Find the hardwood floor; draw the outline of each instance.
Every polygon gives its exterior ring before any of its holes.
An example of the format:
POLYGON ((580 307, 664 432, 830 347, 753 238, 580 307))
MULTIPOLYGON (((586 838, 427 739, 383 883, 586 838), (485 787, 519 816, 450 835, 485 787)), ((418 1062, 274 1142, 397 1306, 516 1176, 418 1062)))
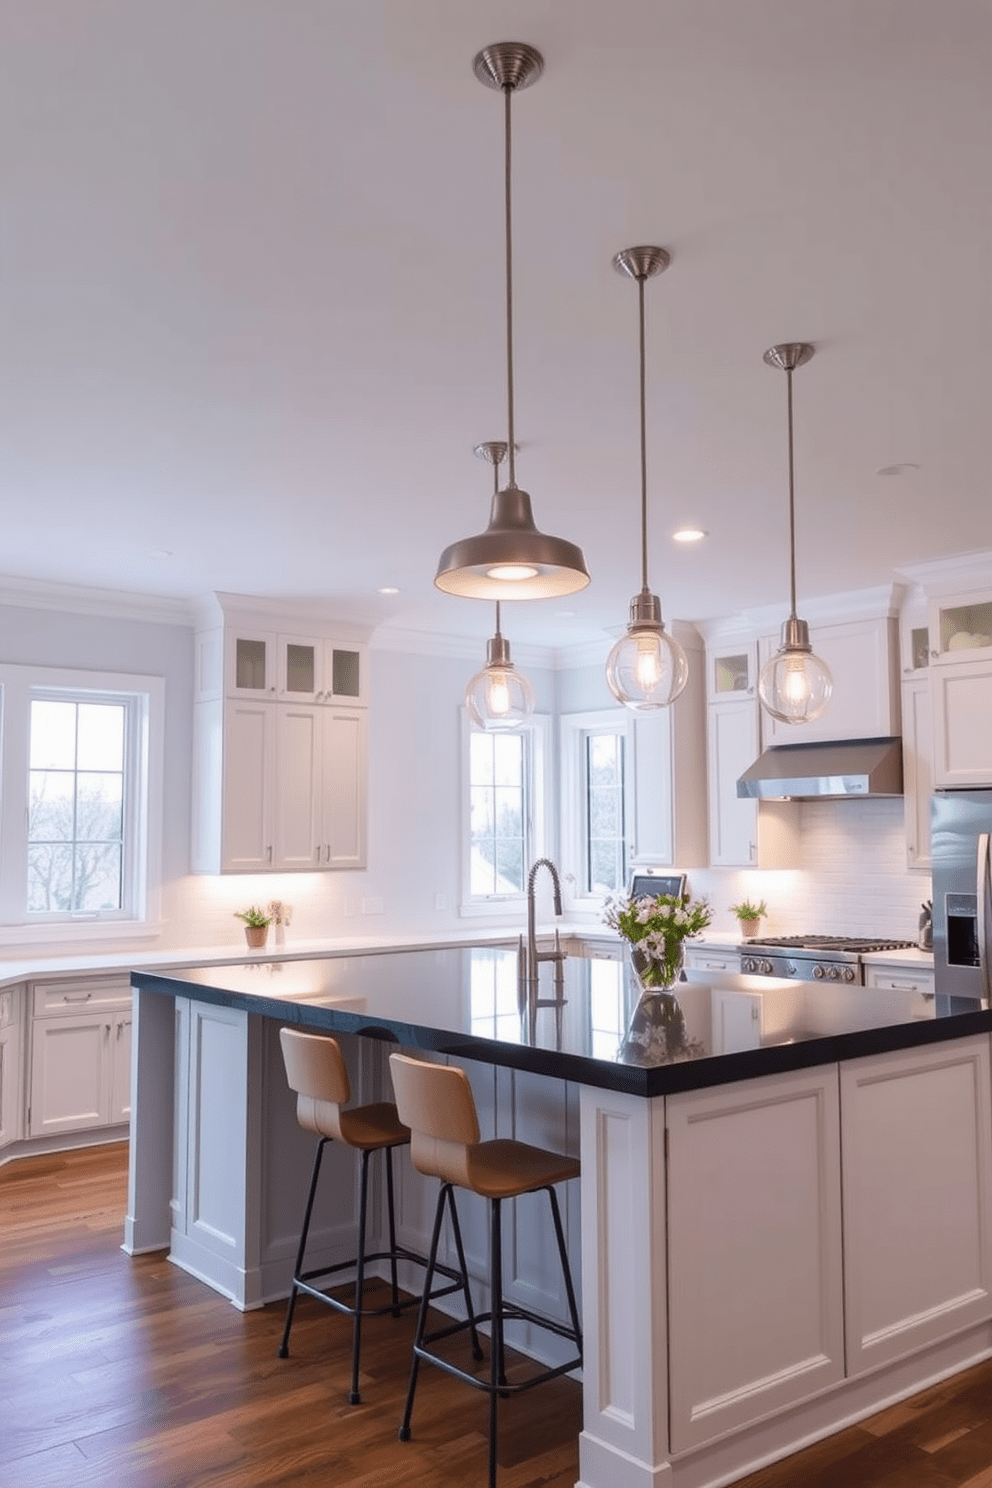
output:
MULTIPOLYGON (((485 1482, 486 1401, 433 1368, 422 1369, 410 1443, 395 1440, 406 1385, 412 1316, 368 1322, 363 1349, 363 1405, 347 1406, 350 1324, 302 1298, 288 1361, 276 1358, 283 1317, 282 1304, 244 1315, 159 1255, 130 1259, 119 1250, 126 1189, 126 1146, 114 1146, 19 1161, 0 1169, 0 1483, 3 1488, 252 1488, 298 1484, 342 1488, 464 1488, 485 1482)), ((987 1363, 741 1482, 746 1488, 992 1488, 992 1363, 987 1363)), ((560 1380, 501 1406, 500 1488, 573 1488, 578 1474, 579 1388, 560 1380)))

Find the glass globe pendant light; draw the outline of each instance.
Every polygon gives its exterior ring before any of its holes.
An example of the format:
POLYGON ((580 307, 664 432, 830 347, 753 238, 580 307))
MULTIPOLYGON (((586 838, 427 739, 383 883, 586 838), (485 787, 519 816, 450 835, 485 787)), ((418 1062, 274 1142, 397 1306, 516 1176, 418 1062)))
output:
MULTIPOLYGON (((509 645, 500 631, 500 602, 496 601, 496 634, 487 642, 487 659, 485 667, 471 678, 466 688, 465 703, 471 718, 478 727, 489 732, 513 730, 534 710, 534 694, 528 679, 516 669, 510 657, 509 645)), ((498 492, 499 466, 508 451, 504 442, 489 441, 475 447, 475 455, 492 463, 494 470, 494 489, 498 492)))
POLYGON ((534 522, 530 494, 518 488, 515 481, 511 195, 511 99, 514 92, 535 82, 544 70, 541 54, 525 43, 497 43, 480 51, 473 61, 474 74, 483 84, 504 94, 505 169, 504 173, 505 225, 507 410, 508 481, 505 488, 494 493, 488 527, 484 532, 449 545, 441 555, 434 583, 442 591, 464 597, 488 599, 536 599, 566 595, 584 588, 590 581, 581 549, 568 541, 539 532, 534 522))
POLYGON ((796 617, 796 592, 793 412, 792 377, 795 368, 808 362, 814 354, 814 347, 807 343, 784 343, 772 347, 764 353, 764 363, 785 371, 787 376, 789 504, 790 539, 790 615, 783 624, 780 649, 765 664, 759 676, 758 691, 761 704, 774 719, 787 724, 803 724, 822 716, 832 694, 832 677, 827 664, 813 653, 807 622, 796 617))
POLYGON ((665 631, 659 598, 650 591, 648 583, 645 375, 644 287, 646 279, 666 269, 671 259, 666 250, 658 247, 642 246, 621 251, 613 260, 614 269, 637 281, 639 297, 641 506, 642 588, 631 602, 627 634, 614 645, 607 660, 606 680, 612 694, 621 704, 635 711, 656 710, 670 705, 684 691, 688 678, 688 661, 682 646, 665 631))

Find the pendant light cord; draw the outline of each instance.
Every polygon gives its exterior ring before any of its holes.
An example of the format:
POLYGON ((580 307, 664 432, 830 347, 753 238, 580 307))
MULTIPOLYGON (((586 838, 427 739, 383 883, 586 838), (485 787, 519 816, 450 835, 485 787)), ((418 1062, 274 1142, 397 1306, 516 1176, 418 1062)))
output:
POLYGON ((786 368, 787 384, 788 436, 789 515, 790 535, 790 583, 791 619, 797 619, 796 595, 796 564, 794 478, 793 411, 793 390, 792 385, 793 369, 790 365, 786 368))
POLYGON ((648 592, 647 499, 646 446, 646 397, 645 312, 644 303, 645 275, 641 274, 637 276, 639 304, 639 397, 641 488, 641 535, 642 591, 648 592))
POLYGON ((506 335, 507 371, 508 480, 507 484, 509 489, 515 488, 515 445, 513 367, 513 308, 512 253, 511 176, 511 97, 513 90, 509 84, 503 84, 504 106, 505 170, 504 176, 505 222, 506 335))

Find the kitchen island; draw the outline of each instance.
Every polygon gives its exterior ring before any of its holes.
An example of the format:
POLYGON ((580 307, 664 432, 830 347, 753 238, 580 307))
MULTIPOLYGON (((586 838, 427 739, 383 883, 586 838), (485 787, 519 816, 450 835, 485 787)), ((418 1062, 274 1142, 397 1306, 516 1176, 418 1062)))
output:
MULTIPOLYGON (((334 1032, 347 1046, 359 1099, 375 1099, 385 1085, 387 1050, 397 1046, 463 1062, 470 1071, 486 1134, 511 1134, 581 1155, 580 1192, 565 1197, 570 1249, 580 1255, 586 1352, 581 1488, 695 1488, 724 1482, 992 1353, 992 1109, 988 1012, 935 1020, 932 1001, 919 994, 697 972, 680 986, 678 1004, 635 1004, 621 963, 570 959, 560 1005, 544 985, 533 1022, 518 1007, 516 948, 491 946, 191 969, 169 976, 136 971, 132 1164, 126 1249, 170 1248, 173 1258, 246 1307, 284 1292, 311 1144, 298 1132, 277 1052, 282 1023, 334 1032)), ((514 1219, 515 1288, 545 1312, 560 1310, 553 1272, 521 1205, 514 1219)), ((424 1182, 401 1164, 401 1239, 422 1250, 431 1204, 424 1182)), ((321 1242, 335 1259, 353 1245, 353 1216, 338 1194, 338 1211, 321 1216, 321 1242)), ((484 1273, 485 1228, 468 1215, 469 1269, 484 1273)))

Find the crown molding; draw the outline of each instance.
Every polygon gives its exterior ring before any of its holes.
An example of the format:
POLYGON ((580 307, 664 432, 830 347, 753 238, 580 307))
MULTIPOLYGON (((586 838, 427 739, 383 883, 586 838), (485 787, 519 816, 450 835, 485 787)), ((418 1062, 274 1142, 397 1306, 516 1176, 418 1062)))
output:
POLYGON ((194 602, 184 599, 10 577, 0 577, 0 604, 28 608, 185 626, 193 626, 195 615, 194 602))

